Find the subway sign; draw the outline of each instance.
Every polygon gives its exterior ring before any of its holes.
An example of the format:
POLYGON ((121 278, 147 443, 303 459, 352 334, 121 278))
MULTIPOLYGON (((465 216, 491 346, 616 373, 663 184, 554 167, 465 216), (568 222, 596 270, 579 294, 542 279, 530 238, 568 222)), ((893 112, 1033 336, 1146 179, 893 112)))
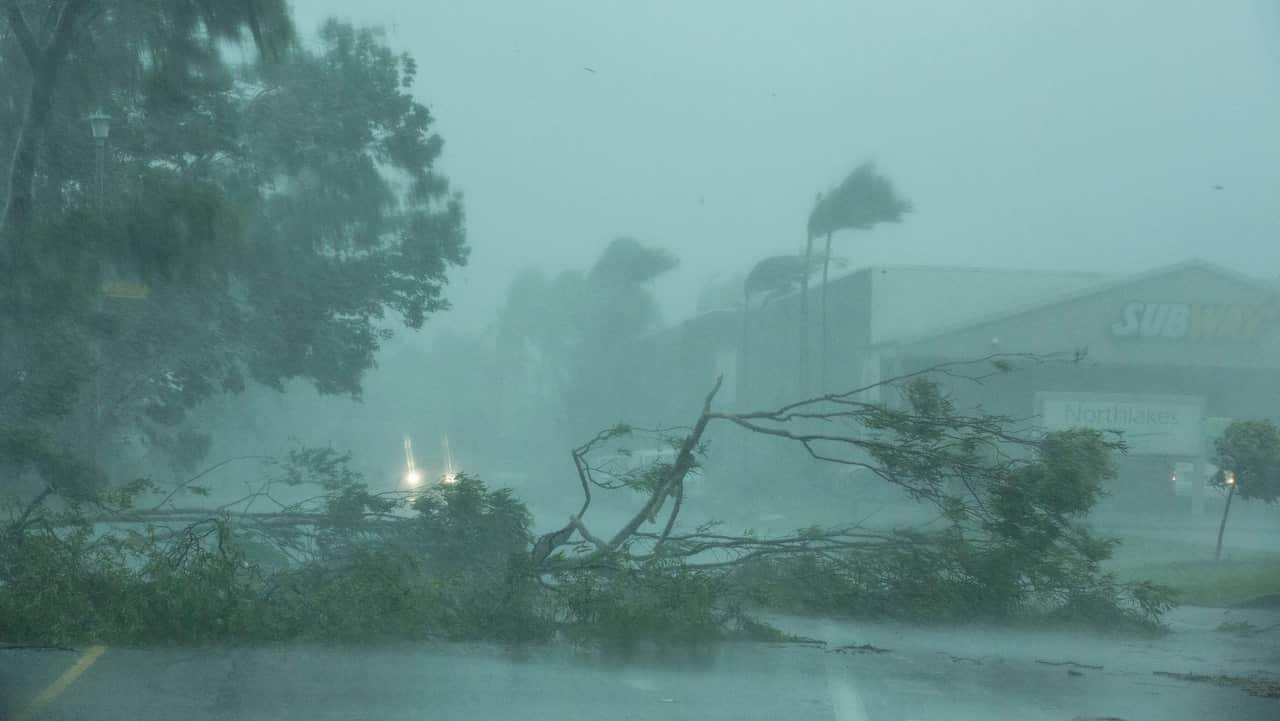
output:
POLYGON ((1247 341, 1257 339, 1268 324, 1280 318, 1280 308, 1273 304, 1213 304, 1157 303, 1134 301, 1123 305, 1119 319, 1111 324, 1111 335, 1120 338, 1158 338, 1178 340, 1224 340, 1247 341))

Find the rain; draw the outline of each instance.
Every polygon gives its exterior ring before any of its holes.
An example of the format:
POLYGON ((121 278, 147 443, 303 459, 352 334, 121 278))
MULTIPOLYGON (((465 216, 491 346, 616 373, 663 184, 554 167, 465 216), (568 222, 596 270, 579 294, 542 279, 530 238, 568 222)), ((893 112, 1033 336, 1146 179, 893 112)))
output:
POLYGON ((1280 708, 1280 304, 1280 4, 1272 0, 1047 3, 973 2, 516 2, 0 0, 0 719, 821 719, 865 721, 1273 719, 1280 708))

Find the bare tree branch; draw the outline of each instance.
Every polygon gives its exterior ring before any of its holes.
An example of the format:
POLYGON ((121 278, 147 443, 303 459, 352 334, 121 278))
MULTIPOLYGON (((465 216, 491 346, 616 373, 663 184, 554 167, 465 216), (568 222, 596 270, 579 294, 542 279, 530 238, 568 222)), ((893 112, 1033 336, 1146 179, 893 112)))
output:
POLYGON ((158 503, 154 506, 152 510, 158 510, 171 500, 177 493, 186 488, 199 479, 233 462, 244 460, 272 460, 271 456, 251 455, 247 455, 228 458, 205 469, 188 479, 179 484, 158 503))
POLYGON ((702 414, 681 446, 675 462, 664 478, 653 491, 647 504, 608 542, 609 551, 617 550, 640 526, 646 519, 650 518, 672 490, 675 484, 682 481, 694 465, 694 453, 711 418, 711 403, 721 387, 723 380, 723 375, 717 377, 715 384, 704 400, 702 414))

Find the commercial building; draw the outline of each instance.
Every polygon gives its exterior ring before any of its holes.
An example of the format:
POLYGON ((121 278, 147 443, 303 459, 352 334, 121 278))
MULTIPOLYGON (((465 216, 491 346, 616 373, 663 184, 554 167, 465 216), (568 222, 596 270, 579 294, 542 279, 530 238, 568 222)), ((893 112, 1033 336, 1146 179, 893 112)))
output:
POLYGON ((1033 418, 1046 430, 1080 426, 1123 431, 1128 447, 1113 494, 1118 503, 1146 509, 1167 502, 1202 510, 1212 440, 1231 419, 1280 417, 1280 283, 1251 277, 1202 261, 1190 261, 1134 275, 922 267, 867 267, 833 280, 828 287, 826 353, 820 338, 820 289, 811 289, 808 301, 809 333, 804 334, 799 293, 751 309, 744 324, 740 308, 702 314, 646 339, 646 352, 637 355, 636 376, 647 379, 645 397, 633 399, 633 408, 640 416, 674 422, 691 418, 715 375, 725 374, 727 387, 719 403, 734 408, 761 408, 825 391, 843 391, 943 363, 971 360, 997 353, 1080 357, 1079 362, 1020 363, 1017 371, 983 384, 954 383, 947 388, 959 405, 1020 418, 1033 418))

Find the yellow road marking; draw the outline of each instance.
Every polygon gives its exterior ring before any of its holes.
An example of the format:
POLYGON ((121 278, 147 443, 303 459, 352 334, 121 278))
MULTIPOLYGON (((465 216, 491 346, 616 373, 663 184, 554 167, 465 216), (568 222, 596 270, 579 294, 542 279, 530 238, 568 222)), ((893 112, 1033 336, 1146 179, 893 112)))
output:
POLYGON ((60 695, 106 651, 108 647, 101 645, 96 645, 87 649, 73 665, 69 668, 56 680, 46 688, 25 708, 19 711, 10 721, 27 721, 41 712, 60 695))

